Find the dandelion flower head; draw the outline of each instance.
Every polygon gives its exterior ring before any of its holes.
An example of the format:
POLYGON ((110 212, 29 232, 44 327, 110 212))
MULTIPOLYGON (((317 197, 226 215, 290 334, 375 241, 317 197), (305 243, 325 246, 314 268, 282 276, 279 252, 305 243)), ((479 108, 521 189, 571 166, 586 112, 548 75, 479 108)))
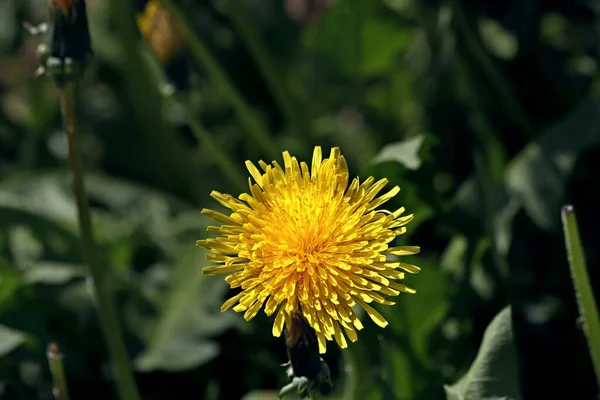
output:
POLYGON ((239 198, 213 191, 211 196, 233 212, 229 216, 213 210, 202 210, 204 214, 224 224, 207 228, 218 237, 196 241, 198 245, 211 250, 206 257, 217 264, 203 269, 204 273, 210 275, 227 274, 226 281, 232 288, 240 288, 241 292, 223 303, 222 312, 232 307, 237 312, 244 312, 244 318, 249 321, 263 308, 267 316, 276 314, 272 331, 274 336, 280 336, 284 328, 291 329, 294 315, 301 314, 316 332, 320 353, 326 353, 326 340, 335 340, 341 348, 347 347, 346 335, 353 343, 363 326, 353 307, 358 304, 378 326, 385 327, 389 323, 369 303, 394 305, 387 297, 415 291, 398 282, 408 273, 419 273, 419 268, 391 256, 405 256, 419 253, 418 246, 390 246, 391 241, 406 231, 405 225, 413 219, 413 215, 404 215, 404 207, 392 212, 376 209, 395 196, 401 190, 397 186, 377 197, 378 193, 388 184, 387 178, 376 181, 372 176, 361 183, 357 177, 349 184, 348 166, 338 147, 333 148, 328 158, 323 159, 320 147, 315 147, 311 167, 287 153, 283 153, 284 164, 259 162, 262 172, 249 160, 246 165, 254 181, 249 179, 250 193, 242 193, 239 198))

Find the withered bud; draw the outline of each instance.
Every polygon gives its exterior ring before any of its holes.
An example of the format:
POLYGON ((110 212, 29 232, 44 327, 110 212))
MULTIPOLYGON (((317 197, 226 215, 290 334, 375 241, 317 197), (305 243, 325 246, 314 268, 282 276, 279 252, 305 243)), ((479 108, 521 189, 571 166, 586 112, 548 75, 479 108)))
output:
POLYGON ((40 44, 37 54, 41 65, 35 75, 45 74, 53 77, 58 86, 62 86, 67 82, 79 77, 90 61, 93 53, 92 49, 87 17, 85 0, 49 0, 51 11, 51 21, 36 27, 24 23, 26 29, 33 35, 44 34, 45 38, 44 43, 40 44))

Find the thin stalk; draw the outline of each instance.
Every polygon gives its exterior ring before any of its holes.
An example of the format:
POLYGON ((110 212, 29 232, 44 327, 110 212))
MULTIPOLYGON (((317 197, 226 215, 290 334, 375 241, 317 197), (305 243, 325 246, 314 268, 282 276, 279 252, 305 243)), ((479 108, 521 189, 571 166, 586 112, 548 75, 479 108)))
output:
POLYGON ((99 252, 93 234, 88 201, 84 185, 84 170, 79 150, 74 102, 74 83, 69 83, 64 87, 59 89, 62 116, 64 128, 68 138, 69 158, 69 164, 73 177, 73 190, 77 206, 79 224, 83 248, 83 257, 85 262, 89 267, 94 287, 99 316, 108 351, 113 364, 118 393, 121 400, 139 400, 139 396, 123 340, 114 302, 105 269, 103 269, 99 252))
POLYGON ((521 107, 512 87, 509 82, 487 53, 481 44, 477 36, 473 31, 465 14, 460 0, 453 0, 453 7, 455 16, 456 24, 460 31, 466 47, 472 57, 479 65, 482 71, 487 77, 490 83, 496 92, 500 101, 504 104, 509 115, 513 121, 521 126, 522 132, 532 138, 533 130, 531 122, 525 112, 521 107))
POLYGON ((367 363, 365 351, 360 342, 356 342, 347 348, 343 353, 346 370, 346 379, 343 398, 346 400, 360 400, 366 397, 366 395, 372 384, 372 377, 370 371, 365 366, 369 364, 367 363))
POLYGON ((56 400, 69 400, 69 397, 64 370, 62 360, 62 355, 59 350, 59 347, 54 343, 49 343, 47 350, 47 355, 49 366, 53 381, 53 395, 56 400))
POLYGON ((237 189, 242 191, 246 189, 245 179, 236 165, 228 155, 224 153, 214 140, 210 133, 206 130, 202 124, 193 114, 189 105, 185 105, 187 116, 188 124, 194 135, 202 145, 211 155, 225 176, 237 189))
POLYGON ((585 258, 580 240, 575 213, 573 206, 569 205, 562 208, 562 215, 563 227, 568 257, 572 278, 574 285, 580 314, 584 319, 583 327, 586 335, 595 372, 598 384, 600 387, 600 318, 587 271, 586 266, 585 258))
POLYGON ((172 0, 160 0, 161 5, 182 23, 186 36, 188 45, 191 53, 197 63, 201 64, 213 80, 222 93, 228 98, 241 123, 261 148, 266 155, 275 160, 278 156, 278 152, 269 135, 251 109, 238 91, 216 59, 210 52, 208 48, 196 33, 190 20, 185 13, 172 0))
POLYGON ((241 1, 237 0, 231 0, 227 2, 227 7, 231 20, 236 28, 239 32, 241 37, 258 66, 279 108, 292 128, 300 137, 304 137, 303 133, 304 129, 304 121, 294 100, 287 89, 285 78, 281 70, 276 64, 273 58, 261 38, 252 20, 241 1))

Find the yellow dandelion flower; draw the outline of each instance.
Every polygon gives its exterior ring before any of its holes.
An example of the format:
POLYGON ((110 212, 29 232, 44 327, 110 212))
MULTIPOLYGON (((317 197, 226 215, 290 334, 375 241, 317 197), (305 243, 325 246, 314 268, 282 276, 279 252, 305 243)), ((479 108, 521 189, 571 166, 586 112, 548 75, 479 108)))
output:
POLYGON ((408 273, 419 273, 419 267, 388 257, 412 255, 420 252, 417 246, 390 247, 390 242, 406 231, 405 225, 413 219, 413 215, 404 215, 404 207, 393 212, 375 209, 393 197, 401 190, 397 186, 381 196, 375 197, 388 183, 387 178, 377 181, 371 176, 361 184, 357 177, 349 184, 349 173, 345 159, 338 148, 331 149, 329 158, 323 159, 320 147, 315 147, 311 167, 285 152, 283 169, 275 160, 271 166, 260 160, 261 171, 249 160, 246 165, 255 183, 249 178, 250 192, 241 194, 239 200, 230 195, 213 191, 210 196, 233 211, 229 216, 205 208, 202 213, 224 224, 207 229, 221 236, 197 241, 197 245, 210 249, 207 258, 219 264, 202 269, 204 273, 210 275, 230 274, 224 279, 233 288, 241 288, 241 292, 223 303, 222 312, 232 307, 237 312, 243 312, 246 320, 252 319, 262 307, 267 315, 276 314, 272 331, 274 336, 279 337, 285 327, 290 330, 294 313, 301 313, 316 333, 320 353, 326 353, 326 340, 335 340, 341 348, 347 347, 345 335, 354 342, 363 326, 352 307, 359 304, 379 327, 387 326, 387 321, 369 303, 393 305, 386 297, 415 291, 398 282, 408 273))

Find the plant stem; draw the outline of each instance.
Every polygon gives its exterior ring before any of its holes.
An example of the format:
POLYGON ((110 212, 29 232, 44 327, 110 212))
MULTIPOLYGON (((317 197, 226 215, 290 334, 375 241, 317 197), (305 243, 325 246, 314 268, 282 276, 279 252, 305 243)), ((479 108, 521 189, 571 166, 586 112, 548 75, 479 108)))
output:
POLYGON ((238 168, 228 156, 222 150, 215 142, 213 138, 198 119, 194 117, 193 113, 188 103, 184 106, 186 108, 188 124, 193 133, 214 159, 217 164, 226 177, 237 189, 242 191, 246 189, 245 180, 238 168))
POLYGON ((586 335, 595 372, 598 384, 600 387, 600 317, 590 282, 585 263, 585 258, 580 240, 575 213, 572 205, 563 206, 562 213, 562 218, 568 258, 580 313, 584 320, 583 328, 586 335))
POLYGON ((114 367, 114 375, 121 400, 138 400, 139 396, 123 339, 109 283, 101 262, 98 248, 93 236, 89 207, 84 185, 84 172, 80 154, 77 134, 74 101, 74 83, 70 82, 64 87, 59 89, 63 122, 68 141, 70 169, 73 175, 73 190, 77 206, 79 224, 83 248, 83 255, 85 263, 89 265, 94 288, 101 325, 107 345, 108 351, 114 367))
POLYGON ((515 123, 520 125, 522 132, 529 137, 533 137, 533 130, 531 122, 525 111, 521 107, 513 88, 501 71, 494 63, 483 47, 477 35, 473 30, 466 15, 465 15, 461 0, 452 1, 455 18, 455 25, 459 29, 466 49, 488 79, 490 84, 496 92, 499 100, 505 106, 508 116, 515 123))
POLYGON ((244 41, 249 51, 260 69, 263 76, 280 109, 295 132, 300 137, 306 137, 303 135, 305 128, 304 119, 299 114, 299 109, 287 89, 284 75, 281 70, 275 63, 267 48, 264 44, 251 18, 248 14, 242 2, 238 0, 229 0, 227 3, 227 9, 232 22, 240 34, 241 39, 244 41))
POLYGON ((198 63, 202 65, 220 90, 229 100, 241 123, 269 158, 276 159, 279 154, 268 133, 249 106, 235 87, 224 70, 217 61, 195 31, 190 20, 182 10, 170 0, 160 0, 161 5, 166 9, 181 22, 184 28, 190 51, 192 55, 198 63))
POLYGON ((50 370, 53 380, 53 394, 56 400, 69 400, 69 396, 62 361, 62 355, 59 350, 58 346, 54 343, 49 343, 47 350, 47 356, 50 370))
POLYGON ((365 352, 363 347, 358 341, 347 348, 343 353, 347 374, 344 390, 343 398, 346 400, 360 400, 366 397, 366 392, 370 389, 372 378, 369 370, 364 366, 368 365, 365 352))

